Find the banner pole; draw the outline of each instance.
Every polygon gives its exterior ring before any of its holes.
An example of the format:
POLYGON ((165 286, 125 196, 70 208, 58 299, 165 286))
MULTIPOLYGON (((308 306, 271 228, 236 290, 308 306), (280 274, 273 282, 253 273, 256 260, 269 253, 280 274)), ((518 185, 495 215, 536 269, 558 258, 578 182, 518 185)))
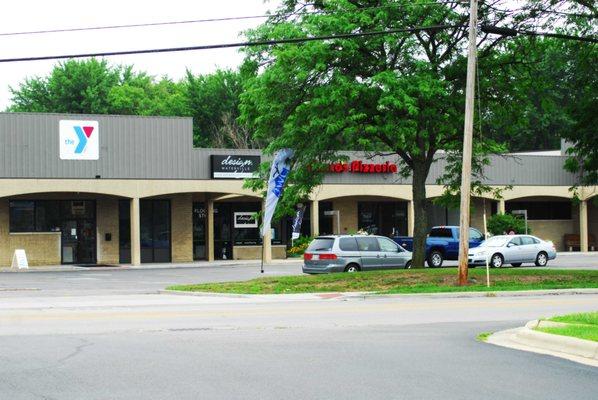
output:
POLYGON ((261 256, 261 260, 260 273, 264 274, 264 239, 262 236, 262 241, 261 256))

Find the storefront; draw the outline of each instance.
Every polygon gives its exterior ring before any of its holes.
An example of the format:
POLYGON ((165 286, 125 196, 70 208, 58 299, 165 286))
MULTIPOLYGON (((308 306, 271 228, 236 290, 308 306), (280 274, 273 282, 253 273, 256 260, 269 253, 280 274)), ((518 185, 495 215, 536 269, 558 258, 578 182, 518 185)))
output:
MULTIPOLYGON (((15 249, 25 249, 30 265, 180 263, 202 260, 284 258, 291 244, 292 216, 275 221, 263 244, 259 233, 259 216, 263 203, 261 195, 244 188, 244 180, 251 178, 265 159, 260 150, 192 149, 192 119, 186 118, 80 115, 0 113, 0 266, 10 265, 15 249), (75 127, 81 128, 87 134, 85 146, 79 143, 75 127)), ((323 184, 298 206, 304 209, 301 234, 305 236, 365 232, 387 236, 412 234, 413 230, 413 206, 410 180, 399 175, 396 157, 345 152, 347 162, 333 163, 326 170, 323 184)), ((565 250, 577 237, 579 250, 590 249, 598 234, 598 208, 594 203, 596 188, 582 188, 581 202, 574 201, 569 190, 576 178, 562 169, 563 155, 519 155, 517 162, 496 156, 485 173, 488 186, 505 189, 502 199, 472 198, 471 225, 483 231, 485 219, 496 213, 525 209, 533 233, 556 243, 559 250, 565 250)), ((443 187, 430 182, 426 191, 431 203, 427 217, 431 225, 457 224, 458 211, 431 204, 442 193, 443 187)), ((441 159, 432 166, 429 181, 434 182, 445 170, 441 159)))

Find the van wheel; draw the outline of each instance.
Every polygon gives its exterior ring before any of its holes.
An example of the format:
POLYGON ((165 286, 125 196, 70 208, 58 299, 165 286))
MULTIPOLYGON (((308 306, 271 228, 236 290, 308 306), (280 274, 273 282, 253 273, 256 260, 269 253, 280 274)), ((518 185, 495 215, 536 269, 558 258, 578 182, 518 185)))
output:
POLYGON ((350 273, 358 272, 360 269, 358 265, 356 264, 350 264, 346 266, 344 271, 350 273))
POLYGON ((547 254, 544 252, 539 252, 536 258, 535 264, 536 266, 540 266, 542 267, 547 265, 548 259, 547 254))
POLYGON ((407 269, 411 269, 412 263, 411 261, 407 261, 407 263, 406 263, 404 268, 407 269))
POLYGON ((431 252, 426 261, 429 267, 438 268, 442 267, 443 261, 443 256, 441 252, 437 250, 435 250, 431 252))
POLYGON ((523 264, 521 263, 511 263, 511 266, 515 267, 519 267, 523 264))

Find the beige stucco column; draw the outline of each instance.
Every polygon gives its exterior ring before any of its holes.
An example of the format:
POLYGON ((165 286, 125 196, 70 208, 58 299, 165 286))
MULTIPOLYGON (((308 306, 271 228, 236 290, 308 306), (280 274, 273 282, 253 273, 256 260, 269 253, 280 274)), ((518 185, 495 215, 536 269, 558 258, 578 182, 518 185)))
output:
POLYGON ((506 207, 505 204, 505 200, 503 199, 499 199, 498 202, 498 214, 505 214, 506 207))
POLYGON ((310 214, 311 232, 311 236, 315 237, 319 235, 319 201, 314 199, 311 203, 310 214))
POLYGON ((131 245, 131 264, 138 267, 141 263, 140 231, 140 199, 138 198, 131 199, 130 213, 131 245))
POLYGON ((272 261, 272 255, 271 234, 271 230, 268 230, 264 236, 263 239, 263 260, 264 264, 271 263, 272 261))
POLYGON ((206 250, 207 248, 206 257, 207 261, 214 261, 214 201, 212 197, 206 194, 206 250))
POLYGON ((407 223, 408 229, 407 236, 413 236, 414 232, 414 204, 413 200, 408 202, 407 213, 407 223))
POLYGON ((579 204, 579 213, 580 213, 579 217, 580 227, 580 251, 587 252, 589 247, 588 238, 588 207, 587 200, 582 200, 579 204))
MULTIPOLYGON (((272 262, 272 258, 271 229, 268 229, 262 239, 263 240, 262 253, 263 260, 264 264, 272 262)), ((266 211, 265 210, 265 201, 263 201, 262 204, 262 212, 266 211)))

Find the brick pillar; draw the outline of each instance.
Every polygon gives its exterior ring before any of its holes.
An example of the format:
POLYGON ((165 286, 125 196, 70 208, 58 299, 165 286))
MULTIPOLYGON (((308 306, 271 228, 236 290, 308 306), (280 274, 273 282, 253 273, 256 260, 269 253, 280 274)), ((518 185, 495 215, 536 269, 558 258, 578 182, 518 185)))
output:
POLYGON ((498 214, 505 214, 506 212, 505 200, 503 199, 499 199, 498 202, 498 214))
POLYGON ((134 266, 139 266, 141 263, 140 231, 140 199, 138 198, 131 199, 130 213, 131 245, 131 264, 134 266))
POLYGON ((584 252, 588 251, 589 244, 588 231, 588 207, 587 200, 582 200, 579 204, 579 210, 580 216, 579 214, 580 230, 580 251, 584 252))
POLYGON ((310 214, 311 232, 311 236, 315 237, 319 235, 319 201, 314 199, 311 203, 310 214))
POLYGON ((173 197, 171 201, 172 241, 172 262, 193 262, 193 223, 192 194, 178 194, 173 197))

